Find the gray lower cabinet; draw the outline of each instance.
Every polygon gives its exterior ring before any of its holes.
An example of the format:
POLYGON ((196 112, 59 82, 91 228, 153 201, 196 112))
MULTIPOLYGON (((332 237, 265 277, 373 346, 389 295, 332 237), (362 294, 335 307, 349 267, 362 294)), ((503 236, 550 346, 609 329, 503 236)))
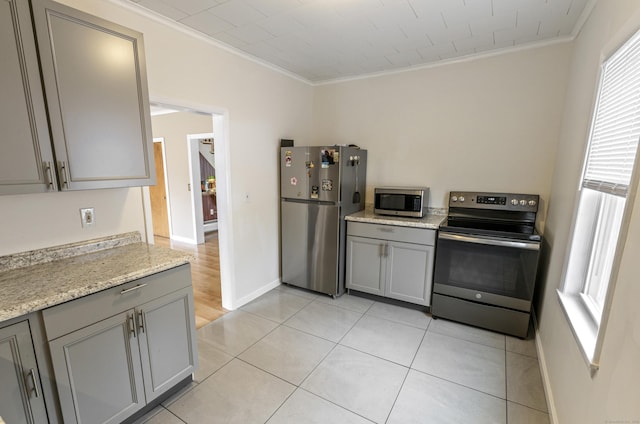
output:
POLYGON ((104 320, 50 342, 51 353, 64 422, 91 423, 118 423, 145 406, 145 401, 141 361, 135 329, 129 322, 135 311, 131 310, 104 320))
POLYGON ((30 330, 29 322, 25 320, 0 329, 0 417, 7 423, 15 424, 32 423, 47 423, 48 421, 38 367, 30 330))
POLYGON ((197 366, 197 351, 192 293, 189 266, 185 265, 102 292, 43 311, 45 326, 49 337, 54 337, 49 344, 62 415, 65 423, 117 423, 121 422, 191 375, 197 366), (119 312, 99 320, 95 319, 107 314, 109 310, 119 312))
POLYGON ((373 224, 347 221, 347 253, 346 288, 426 306, 430 305, 435 249, 435 230, 418 228, 373 224))

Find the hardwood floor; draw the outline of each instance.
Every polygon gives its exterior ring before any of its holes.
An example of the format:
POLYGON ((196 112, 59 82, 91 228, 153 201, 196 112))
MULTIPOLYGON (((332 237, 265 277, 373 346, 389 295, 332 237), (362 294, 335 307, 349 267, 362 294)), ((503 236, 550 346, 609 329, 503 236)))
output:
POLYGON ((192 284, 193 282, 196 327, 199 328, 216 319, 227 312, 222 306, 221 297, 218 232, 205 233, 205 243, 201 245, 194 245, 173 241, 164 237, 154 236, 155 243, 160 246, 169 247, 173 249, 188 252, 194 256, 195 260, 191 262, 192 284))

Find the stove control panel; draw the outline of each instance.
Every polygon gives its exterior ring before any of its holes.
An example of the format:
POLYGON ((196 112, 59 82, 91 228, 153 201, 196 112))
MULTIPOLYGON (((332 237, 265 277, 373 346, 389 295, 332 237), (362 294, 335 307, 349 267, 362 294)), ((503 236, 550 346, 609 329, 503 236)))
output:
POLYGON ((456 207, 480 209, 501 210, 507 210, 529 212, 537 212, 539 201, 539 195, 504 193, 464 192, 455 192, 451 191, 449 198, 449 207, 456 207))

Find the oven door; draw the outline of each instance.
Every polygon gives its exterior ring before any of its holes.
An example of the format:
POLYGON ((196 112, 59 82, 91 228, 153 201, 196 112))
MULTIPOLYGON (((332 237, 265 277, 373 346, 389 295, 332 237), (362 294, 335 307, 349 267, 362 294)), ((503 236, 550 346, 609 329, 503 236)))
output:
POLYGON ((540 241, 526 241, 501 238, 453 233, 440 231, 438 237, 434 278, 434 293, 456 297, 482 303, 514 309, 526 312, 530 311, 537 269, 540 245, 540 241))

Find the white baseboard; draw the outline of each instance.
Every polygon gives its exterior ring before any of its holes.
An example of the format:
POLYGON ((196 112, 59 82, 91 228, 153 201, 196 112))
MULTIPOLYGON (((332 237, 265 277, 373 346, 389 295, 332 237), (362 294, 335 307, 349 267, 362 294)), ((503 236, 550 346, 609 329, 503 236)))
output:
POLYGON ((204 232, 217 231, 218 229, 218 221, 210 223, 205 223, 203 226, 204 232))
POLYGON ((197 245, 197 241, 193 239, 179 236, 172 235, 170 238, 172 240, 185 243, 197 245))
POLYGON ((534 326, 536 335, 535 339, 536 345, 536 349, 539 363, 544 390, 548 408, 549 422, 552 424, 558 424, 556 410, 553 396, 549 378, 548 370, 540 336, 537 318, 533 312, 534 326))
POLYGON ((241 307, 264 294, 273 289, 278 287, 281 283, 279 278, 272 282, 239 299, 236 300, 230 309, 236 309, 241 307))

